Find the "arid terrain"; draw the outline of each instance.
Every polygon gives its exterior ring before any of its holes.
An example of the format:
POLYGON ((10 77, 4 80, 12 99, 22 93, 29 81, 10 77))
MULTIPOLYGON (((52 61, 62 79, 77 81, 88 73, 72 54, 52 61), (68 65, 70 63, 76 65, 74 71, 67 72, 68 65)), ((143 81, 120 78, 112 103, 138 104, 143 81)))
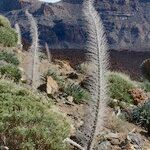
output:
MULTIPOLYGON (((110 63, 110 70, 114 71, 118 71, 123 72, 130 75, 133 79, 137 79, 139 80, 141 79, 141 75, 140 66, 144 60, 150 57, 150 52, 140 52, 124 50, 120 51, 112 50, 111 49, 109 53, 110 63)), ((85 50, 73 49, 53 49, 51 52, 53 56, 54 59, 67 60, 71 63, 72 66, 74 66, 83 62, 86 60, 85 54, 85 50)))

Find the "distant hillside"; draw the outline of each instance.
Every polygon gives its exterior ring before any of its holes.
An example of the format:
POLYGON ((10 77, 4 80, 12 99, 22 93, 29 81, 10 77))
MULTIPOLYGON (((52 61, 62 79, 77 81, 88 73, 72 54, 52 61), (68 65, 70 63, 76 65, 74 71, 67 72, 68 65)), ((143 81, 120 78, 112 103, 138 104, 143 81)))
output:
MULTIPOLYGON (((31 13, 37 18, 40 32, 40 37, 42 46, 46 42, 48 42, 51 48, 65 48, 82 49, 85 41, 85 32, 82 27, 83 23, 81 13, 82 0, 63 0, 60 2, 55 4, 41 3, 39 2, 35 4, 27 1, 29 0, 0 0, 0 13, 5 14, 11 21, 14 25, 17 21, 21 25, 23 37, 27 40, 29 40, 28 27, 28 23, 25 16, 24 10, 28 8, 31 13)), ((98 11, 101 16, 105 26, 108 40, 111 49, 117 49, 121 50, 126 49, 140 51, 149 50, 150 46, 150 0, 96 0, 96 6, 98 11)))

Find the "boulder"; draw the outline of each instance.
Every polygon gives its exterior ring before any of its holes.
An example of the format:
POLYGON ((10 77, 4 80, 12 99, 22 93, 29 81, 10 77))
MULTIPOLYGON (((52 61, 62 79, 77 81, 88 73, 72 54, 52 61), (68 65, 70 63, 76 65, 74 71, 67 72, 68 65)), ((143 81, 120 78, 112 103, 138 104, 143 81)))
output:
POLYGON ((47 94, 54 94, 58 92, 59 91, 59 87, 56 81, 50 76, 47 77, 47 81, 46 88, 47 94))
POLYGON ((125 139, 125 138, 123 134, 119 133, 109 133, 106 135, 106 139, 113 145, 119 145, 126 140, 125 139))
POLYGON ((135 149, 140 149, 138 150, 142 149, 144 141, 144 140, 140 134, 138 133, 131 133, 133 132, 129 133, 127 137, 128 141, 132 144, 135 149))
POLYGON ((120 140, 118 139, 114 139, 116 138, 112 139, 111 140, 111 144, 113 145, 117 145, 121 144, 120 140))

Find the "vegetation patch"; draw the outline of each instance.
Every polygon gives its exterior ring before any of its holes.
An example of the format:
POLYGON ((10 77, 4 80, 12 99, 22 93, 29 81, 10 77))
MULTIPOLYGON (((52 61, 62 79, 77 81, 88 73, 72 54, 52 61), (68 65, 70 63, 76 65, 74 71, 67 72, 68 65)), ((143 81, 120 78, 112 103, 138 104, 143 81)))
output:
POLYGON ((64 92, 69 96, 73 96, 75 104, 76 103, 82 103, 90 99, 90 95, 88 91, 82 88, 78 85, 73 83, 70 83, 66 85, 64 89, 64 92))
POLYGON ((144 60, 140 67, 141 69, 141 70, 143 77, 144 78, 142 83, 141 84, 141 88, 143 88, 146 92, 150 92, 150 59, 145 59, 147 60, 144 60))
POLYGON ((16 46, 18 39, 17 33, 16 32, 13 28, 1 27, 0 28, 0 43, 4 45, 3 46, 11 47, 16 46))
POLYGON ((132 103, 133 101, 133 99, 129 92, 129 90, 133 89, 135 87, 133 83, 130 78, 126 75, 121 73, 113 72, 111 73, 110 73, 108 77, 109 85, 109 92, 110 96, 112 99, 116 99, 120 101, 123 101, 127 103, 132 103))
POLYGON ((0 69, 0 73, 1 75, 11 79, 15 81, 16 82, 18 82, 21 78, 21 72, 16 66, 12 65, 4 65, 6 66, 1 66, 0 69))
POLYGON ((90 66, 91 65, 86 62, 85 62, 83 63, 82 63, 76 66, 76 70, 80 73, 82 74, 86 74, 88 70, 88 69, 90 66))
POLYGON ((0 44, 2 44, 4 46, 11 47, 16 46, 18 40, 18 36, 15 30, 16 29, 11 28, 11 25, 8 19, 5 17, 1 15, 0 16, 0 44))
POLYGON ((14 53, 9 53, 5 51, 1 52, 0 53, 0 62, 1 60, 14 65, 17 66, 19 65, 19 61, 17 57, 14 53))
POLYGON ((141 65, 141 70, 144 78, 150 81, 150 59, 147 59, 144 61, 143 62, 141 65))
POLYGON ((58 70, 53 68, 49 68, 46 74, 45 74, 43 79, 45 80, 46 79, 47 79, 47 76, 51 76, 57 83, 61 89, 63 89, 65 84, 65 80, 63 76, 61 76, 59 71, 58 70), (44 79, 44 78, 45 78, 45 79, 44 79))
POLYGON ((28 149, 37 150, 44 150, 48 149, 53 150, 66 150, 69 148, 62 141, 69 136, 69 132, 70 128, 68 123, 67 123, 65 118, 64 118, 59 114, 51 111, 51 105, 48 99, 44 98, 38 94, 34 94, 28 90, 12 83, 4 80, 0 80, 0 136, 0 145, 5 145, 3 139, 5 139, 5 142, 10 149, 19 149, 24 150, 28 149))
POLYGON ((132 121, 141 126, 145 128, 148 132, 150 135, 150 100, 148 101, 144 104, 134 109, 132 113, 132 121))
POLYGON ((59 81, 60 79, 60 74, 58 70, 51 68, 49 69, 48 70, 46 76, 51 76, 54 80, 59 81))
POLYGON ((142 85, 140 85, 143 90, 147 92, 150 92, 150 82, 147 80, 145 80, 145 81, 140 84, 142 85))

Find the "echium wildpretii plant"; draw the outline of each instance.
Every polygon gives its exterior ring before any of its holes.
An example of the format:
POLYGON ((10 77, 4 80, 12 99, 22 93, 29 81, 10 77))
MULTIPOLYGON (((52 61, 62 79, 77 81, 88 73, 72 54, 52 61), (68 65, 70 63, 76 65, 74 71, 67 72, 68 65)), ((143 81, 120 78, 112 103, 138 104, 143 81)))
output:
POLYGON ((52 56, 49 48, 47 43, 45 43, 45 47, 48 59, 49 62, 52 62, 52 56))
POLYGON ((37 88, 40 77, 39 68, 39 58, 38 54, 39 48, 39 39, 38 28, 37 23, 35 19, 32 14, 31 15, 27 9, 26 12, 26 16, 27 16, 30 23, 30 32, 32 40, 32 42, 29 53, 30 53, 30 57, 31 57, 28 69, 29 69, 29 73, 28 75, 31 81, 31 84, 33 88, 37 88))
POLYGON ((15 26, 16 31, 18 35, 18 40, 17 45, 21 47, 22 49, 22 40, 20 27, 18 23, 16 23, 15 26))
POLYGON ((106 107, 108 98, 107 93, 107 79, 106 75, 108 66, 108 52, 107 43, 106 39, 103 25, 101 20, 97 12, 94 7, 94 0, 85 0, 84 4, 83 5, 84 14, 86 30, 88 34, 86 49, 87 49, 87 59, 91 65, 90 66, 88 73, 88 88, 91 94, 91 101, 89 101, 89 106, 87 109, 87 115, 85 118, 85 120, 81 133, 79 131, 79 137, 81 136, 83 139, 83 135, 85 137, 84 146, 88 150, 92 150, 95 148, 96 144, 96 140, 99 133, 103 126, 103 121, 106 114, 106 107))

